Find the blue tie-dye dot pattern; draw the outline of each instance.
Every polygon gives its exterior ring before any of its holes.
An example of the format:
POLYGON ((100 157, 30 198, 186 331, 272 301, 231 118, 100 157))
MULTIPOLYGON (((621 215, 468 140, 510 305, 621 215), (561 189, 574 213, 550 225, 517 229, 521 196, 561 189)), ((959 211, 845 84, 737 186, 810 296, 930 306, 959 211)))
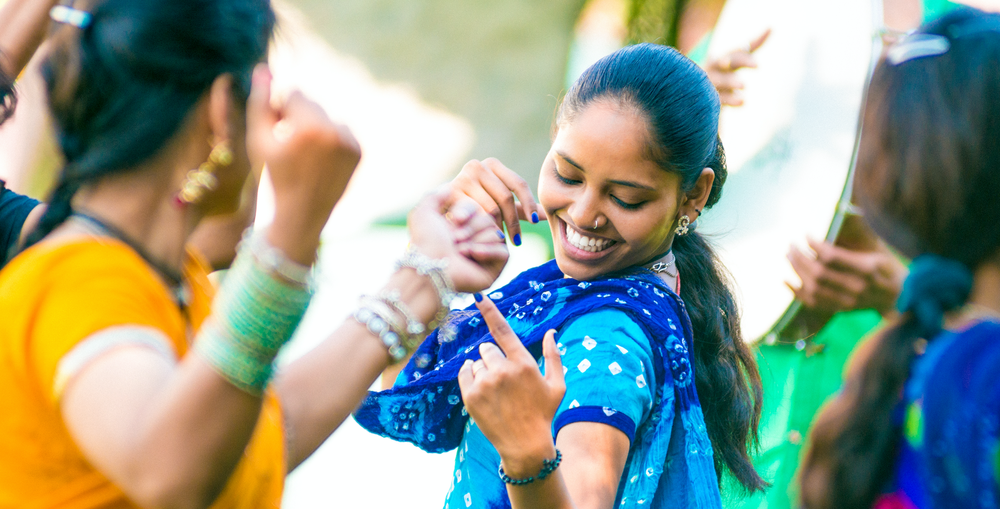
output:
MULTIPOLYGON (((682 302, 656 275, 643 269, 605 279, 586 282, 565 278, 553 261, 525 272, 497 292, 505 297, 496 304, 527 348, 538 358, 544 333, 600 309, 618 309, 640 325, 650 342, 655 376, 650 380, 639 374, 635 381, 638 388, 654 382, 656 390, 645 420, 638 424, 617 498, 621 507, 721 507, 712 454, 693 378, 693 366, 688 345, 691 334, 690 323, 682 302), (540 298, 543 292, 550 293, 546 299, 540 298)), ((387 391, 370 394, 354 416, 360 425, 374 433, 412 443, 429 452, 442 452, 461 446, 465 461, 481 461, 477 456, 485 447, 467 448, 466 434, 473 429, 461 401, 451 397, 460 397, 456 374, 466 359, 478 360, 478 345, 492 339, 484 323, 470 324, 471 318, 479 315, 471 305, 451 325, 454 335, 447 343, 438 340, 438 331, 433 332, 414 355, 430 358, 423 368, 411 360, 400 375, 398 385, 387 391), (429 392, 444 395, 429 401, 423 396, 429 392)), ((448 507, 493 507, 496 501, 474 499, 469 491, 458 492, 455 479, 448 507)))

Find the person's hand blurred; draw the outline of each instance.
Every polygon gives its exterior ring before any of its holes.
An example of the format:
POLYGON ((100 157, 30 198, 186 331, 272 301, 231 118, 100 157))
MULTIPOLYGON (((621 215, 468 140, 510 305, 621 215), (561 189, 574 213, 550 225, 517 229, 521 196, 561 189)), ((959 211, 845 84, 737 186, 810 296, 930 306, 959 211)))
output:
POLYGON ((764 44, 771 32, 770 28, 752 41, 745 47, 733 50, 711 61, 705 66, 705 70, 719 94, 721 103, 730 106, 741 106, 743 102, 742 91, 745 86, 741 78, 735 72, 743 68, 757 68, 757 63, 753 53, 764 44))
POLYGON ((465 407, 480 429, 500 455, 507 473, 515 478, 534 474, 543 459, 551 459, 554 455, 554 444, 552 434, 552 422, 566 390, 561 359, 554 340, 555 330, 548 330, 543 341, 543 354, 545 361, 545 375, 543 376, 533 356, 529 353, 495 305, 486 296, 477 296, 477 305, 496 343, 483 343, 480 347, 481 360, 465 362, 457 375, 465 407))
POLYGON ((855 309, 874 309, 885 316, 892 313, 904 280, 908 272, 907 268, 879 241, 877 249, 870 251, 856 251, 809 239, 810 253, 805 253, 792 245, 787 256, 794 270, 801 280, 800 286, 785 282, 805 307, 828 314, 855 309))
POLYGON ((271 76, 265 64, 260 64, 254 71, 252 88, 247 107, 247 148, 251 161, 263 161, 267 164, 275 198, 275 216, 273 226, 269 232, 270 239, 290 257, 302 263, 312 263, 320 232, 326 223, 334 206, 342 195, 361 157, 360 146, 348 128, 331 121, 319 105, 307 99, 299 92, 292 93, 281 107, 272 107, 270 94, 271 76))
POLYGON ((529 186, 523 178, 494 158, 489 158, 482 161, 475 160, 469 161, 450 184, 453 192, 457 196, 466 196, 474 200, 484 211, 492 216, 497 227, 501 229, 506 225, 507 232, 515 246, 521 244, 519 220, 528 220, 534 223, 547 218, 543 210, 536 202, 529 186))
POLYGON ((461 198, 453 202, 450 188, 446 186, 426 197, 409 213, 408 224, 411 245, 423 254, 434 259, 444 259, 448 261, 446 272, 459 292, 477 292, 486 289, 496 280, 506 263, 509 255, 506 245, 491 216, 480 210, 479 206, 469 198, 461 198))

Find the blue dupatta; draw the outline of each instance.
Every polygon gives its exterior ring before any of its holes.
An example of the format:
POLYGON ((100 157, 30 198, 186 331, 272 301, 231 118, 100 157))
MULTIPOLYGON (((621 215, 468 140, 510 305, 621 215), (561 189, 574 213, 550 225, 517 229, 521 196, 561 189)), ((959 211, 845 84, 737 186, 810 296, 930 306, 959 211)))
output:
MULTIPOLYGON (((543 334, 595 309, 611 307, 627 313, 650 338, 658 386, 649 416, 636 431, 627 463, 628 482, 623 482, 619 497, 622 506, 638 504, 642 507, 721 507, 711 446, 694 383, 693 362, 690 351, 691 325, 682 301, 653 273, 643 268, 587 283, 564 277, 554 260, 524 272, 490 296, 529 351, 539 358, 543 334), (686 487, 689 497, 675 497, 667 485, 658 490, 661 475, 668 466, 668 449, 671 453, 669 486, 686 487), (680 433, 672 444, 672 434, 680 433)), ((433 332, 418 349, 401 374, 397 386, 386 391, 370 393, 355 414, 356 421, 368 431, 400 441, 409 441, 427 452, 445 452, 460 445, 468 415, 461 400, 456 374, 466 359, 478 360, 480 343, 494 340, 474 305, 462 311, 453 312, 446 325, 433 332)))
POLYGON ((895 489, 904 492, 913 505, 920 508, 995 508, 1000 506, 1000 465, 998 459, 1000 448, 1000 385, 995 382, 1000 363, 1000 322, 982 321, 961 332, 944 331, 928 344, 926 352, 915 360, 905 391, 906 412, 902 422, 903 438, 896 466, 895 489))

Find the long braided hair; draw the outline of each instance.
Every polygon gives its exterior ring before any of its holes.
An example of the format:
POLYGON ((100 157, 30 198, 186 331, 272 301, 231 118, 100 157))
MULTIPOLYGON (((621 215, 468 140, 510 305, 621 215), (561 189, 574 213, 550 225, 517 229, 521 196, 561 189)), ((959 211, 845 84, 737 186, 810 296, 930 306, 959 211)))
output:
POLYGON ((899 419, 895 415, 916 354, 918 339, 933 340, 941 330, 944 313, 963 305, 973 284, 972 272, 985 261, 996 260, 1000 246, 1000 170, 1000 16, 962 8, 922 28, 916 36, 929 35, 938 44, 893 48, 873 76, 864 116, 864 131, 859 153, 856 194, 874 230, 909 257, 916 257, 899 301, 900 317, 873 340, 871 347, 848 375, 842 392, 818 417, 801 475, 803 506, 810 509, 841 508, 869 509, 891 478, 902 438, 899 419), (904 49, 925 51, 929 54, 905 53, 904 49))

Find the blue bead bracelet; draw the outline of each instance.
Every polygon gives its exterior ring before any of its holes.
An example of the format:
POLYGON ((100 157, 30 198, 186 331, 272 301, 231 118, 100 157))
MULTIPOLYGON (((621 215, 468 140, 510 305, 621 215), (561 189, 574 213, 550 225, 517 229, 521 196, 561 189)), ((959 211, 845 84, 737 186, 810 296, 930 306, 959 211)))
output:
POLYGON ((560 464, 562 459, 561 452, 556 448, 556 457, 551 460, 543 460, 540 472, 535 476, 522 479, 514 479, 508 476, 501 465, 498 470, 499 477, 504 483, 517 486, 531 483, 537 480, 542 480, 549 476, 560 464))

